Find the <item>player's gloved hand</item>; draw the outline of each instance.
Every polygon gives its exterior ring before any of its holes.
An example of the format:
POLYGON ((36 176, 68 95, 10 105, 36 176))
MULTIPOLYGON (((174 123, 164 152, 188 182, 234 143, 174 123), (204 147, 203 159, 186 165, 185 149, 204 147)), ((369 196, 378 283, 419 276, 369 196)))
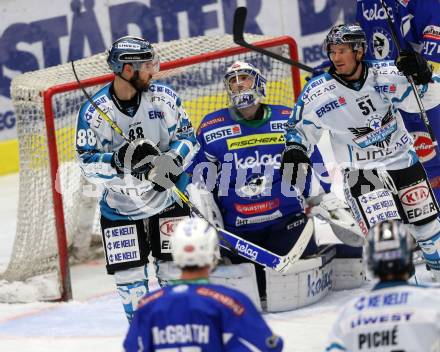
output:
POLYGON ((136 139, 130 143, 126 143, 119 148, 112 156, 111 165, 116 168, 118 174, 129 173, 133 175, 147 173, 152 167, 152 160, 160 154, 159 149, 150 141, 146 139, 136 139))
POLYGON ((183 171, 183 161, 182 157, 172 150, 169 151, 154 158, 152 163, 153 167, 148 173, 148 180, 154 183, 153 189, 159 192, 162 192, 173 187, 182 173, 183 171))
POLYGON ((296 185, 299 176, 301 179, 305 179, 308 171, 308 166, 311 166, 311 162, 306 152, 306 148, 302 145, 294 142, 286 143, 285 151, 283 151, 281 164, 280 171, 284 178, 285 175, 285 171, 289 169, 293 164, 293 169, 292 176, 290 180, 292 185, 296 185), (299 175, 298 170, 302 170, 299 175))
POLYGON ((412 51, 400 51, 399 55, 395 61, 397 68, 406 76, 412 76, 414 83, 418 85, 430 83, 432 76, 432 67, 422 55, 416 52, 412 51))

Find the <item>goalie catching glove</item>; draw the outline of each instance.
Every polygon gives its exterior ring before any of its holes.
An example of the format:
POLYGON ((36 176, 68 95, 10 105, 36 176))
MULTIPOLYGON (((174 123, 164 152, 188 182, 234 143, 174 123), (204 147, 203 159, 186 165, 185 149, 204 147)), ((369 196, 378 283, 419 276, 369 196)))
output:
POLYGON ((331 193, 324 194, 326 195, 316 197, 313 199, 307 201, 313 206, 310 211, 310 214, 319 218, 329 223, 336 237, 345 244, 355 247, 359 247, 363 246, 365 239, 358 225, 353 217, 347 204, 331 193))
POLYGON ((432 77, 432 67, 422 55, 416 52, 412 51, 401 51, 399 55, 395 62, 398 69, 400 71, 406 76, 412 76, 413 80, 416 85, 421 85, 426 84, 430 82, 432 77))

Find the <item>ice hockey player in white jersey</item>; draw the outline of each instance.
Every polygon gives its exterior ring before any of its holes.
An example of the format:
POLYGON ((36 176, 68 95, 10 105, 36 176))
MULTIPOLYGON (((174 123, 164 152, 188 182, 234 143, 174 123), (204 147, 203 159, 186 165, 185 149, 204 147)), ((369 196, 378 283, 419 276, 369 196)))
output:
POLYGON ((107 263, 107 273, 114 275, 118 292, 121 296, 126 314, 130 321, 138 301, 148 290, 146 263, 150 250, 143 220, 149 218, 174 203, 175 199, 171 187, 177 182, 184 182, 183 168, 192 157, 197 144, 191 124, 178 95, 168 87, 150 82, 153 76, 159 69, 159 60, 151 44, 142 38, 127 36, 119 39, 113 43, 109 51, 107 61, 115 76, 114 81, 105 86, 92 97, 94 104, 89 101, 85 102, 79 111, 76 133, 76 148, 83 174, 90 182, 102 184, 103 188, 100 204, 102 234, 107 263), (116 125, 115 129, 101 116, 104 112, 116 125), (119 127, 130 140, 130 144, 116 131, 119 127))
POLYGON ((344 175, 344 190, 347 201, 364 235, 368 235, 368 229, 379 222, 391 219, 402 219, 420 246, 433 276, 440 280, 440 223, 438 217, 439 209, 424 169, 413 148, 413 139, 405 128, 398 109, 415 112, 417 108, 411 87, 404 75, 412 75, 427 109, 440 104, 440 78, 432 74, 431 68, 420 54, 414 62, 408 56, 396 59, 397 67, 390 61, 363 62, 366 45, 366 35, 358 25, 339 25, 332 28, 323 44, 333 65, 329 71, 310 80, 303 90, 288 123, 286 135, 286 148, 283 154, 282 167, 296 167, 301 163, 309 163, 310 152, 325 130, 329 131, 331 144, 336 158, 344 175))
POLYGON ((379 224, 372 228, 369 239, 368 258, 368 264, 369 268, 379 281, 370 292, 352 300, 342 308, 334 324, 327 343, 326 352, 339 351, 348 351, 352 352, 363 351, 388 352, 392 351, 419 352, 440 351, 440 304, 439 289, 412 285, 406 282, 414 272, 411 243, 405 228, 400 221, 390 220, 379 224))

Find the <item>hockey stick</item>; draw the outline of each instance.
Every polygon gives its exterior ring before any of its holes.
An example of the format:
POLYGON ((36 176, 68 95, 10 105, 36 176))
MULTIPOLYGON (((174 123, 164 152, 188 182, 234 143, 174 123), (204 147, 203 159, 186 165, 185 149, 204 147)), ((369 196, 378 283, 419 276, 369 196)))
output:
POLYGON ((311 73, 315 73, 314 69, 306 65, 277 54, 263 48, 258 47, 251 44, 245 41, 244 36, 244 27, 246 19, 247 13, 247 7, 238 7, 235 11, 234 15, 233 26, 233 39, 234 43, 254 51, 265 55, 298 68, 311 73))
MULTIPOLYGON (((218 230, 220 246, 232 252, 263 266, 268 267, 281 272, 285 272, 292 264, 298 260, 304 251, 313 233, 313 220, 309 219, 303 231, 292 249, 284 256, 278 255, 267 250, 225 230, 217 228, 210 222, 206 218, 198 208, 190 201, 186 195, 174 185, 171 189, 175 195, 185 203, 195 215, 201 218, 218 230)), ((100 115, 110 126, 118 134, 129 144, 133 142, 124 134, 122 130, 93 100, 81 83, 77 75, 74 63, 75 62, 71 61, 72 69, 76 80, 80 88, 87 99, 100 115)))
MULTIPOLYGON (((433 145, 439 153, 440 151, 438 148, 438 143, 434 134, 421 98, 417 90, 417 88, 411 75, 406 76, 406 77, 410 84, 412 88, 417 104, 419 108, 421 117, 424 124, 429 134, 433 145)), ((392 37, 394 43, 399 53, 401 52, 401 48, 397 34, 397 33, 388 10, 388 8, 385 3, 384 0, 380 0, 381 6, 386 14, 386 18, 392 37)))

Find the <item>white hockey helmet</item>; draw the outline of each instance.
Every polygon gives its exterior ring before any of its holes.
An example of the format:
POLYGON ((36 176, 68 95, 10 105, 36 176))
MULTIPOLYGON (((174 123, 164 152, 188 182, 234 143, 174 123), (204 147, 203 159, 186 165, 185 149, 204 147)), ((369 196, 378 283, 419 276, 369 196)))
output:
POLYGON ((194 266, 198 267, 202 267, 209 265, 212 269, 216 266, 219 255, 218 244, 218 237, 216 229, 200 218, 189 218, 179 223, 171 239, 171 253, 175 264, 181 268, 194 266))
POLYGON ((261 74, 260 70, 253 66, 252 64, 240 61, 237 61, 228 68, 224 77, 224 84, 230 100, 231 105, 239 109, 245 108, 251 106, 258 104, 266 95, 266 78, 261 74), (237 92, 233 92, 230 85, 231 79, 235 79, 238 83, 238 77, 242 75, 248 75, 253 81, 252 86, 246 90, 237 92))

